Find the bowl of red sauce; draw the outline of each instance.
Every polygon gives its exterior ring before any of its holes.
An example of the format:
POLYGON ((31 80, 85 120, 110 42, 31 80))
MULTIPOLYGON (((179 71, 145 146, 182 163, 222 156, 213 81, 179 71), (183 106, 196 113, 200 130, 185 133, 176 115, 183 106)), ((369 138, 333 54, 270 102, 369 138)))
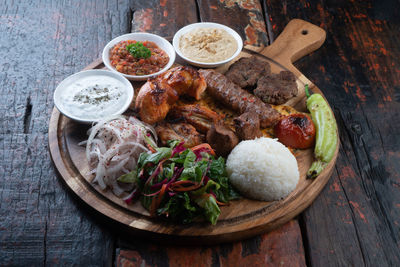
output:
POLYGON ((165 39, 157 35, 148 33, 130 33, 115 38, 106 45, 103 51, 102 58, 104 63, 107 68, 122 75, 130 80, 147 80, 148 78, 156 76, 168 70, 174 63, 176 55, 173 46, 165 39))

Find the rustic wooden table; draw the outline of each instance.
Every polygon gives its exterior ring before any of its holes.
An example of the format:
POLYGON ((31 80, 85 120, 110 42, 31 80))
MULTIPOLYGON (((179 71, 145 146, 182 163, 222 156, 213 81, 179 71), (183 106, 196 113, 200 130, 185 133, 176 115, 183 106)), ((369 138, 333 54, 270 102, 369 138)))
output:
POLYGON ((253 266, 257 265, 314 266, 400 266, 400 260, 400 89, 400 2, 395 0, 373 1, 269 0, 265 1, 201 0, 79 1, 6 1, 0 4, 0 108, 1 112, 0 125, 0 265, 25 266, 49 265, 108 266, 253 266), (239 242, 214 246, 183 247, 172 244, 162 244, 126 236, 76 198, 57 177, 48 152, 48 122, 53 106, 53 92, 58 83, 66 77, 80 70, 99 57, 105 44, 114 37, 132 31, 152 32, 170 38, 181 26, 198 21, 211 21, 226 24, 239 32, 248 45, 269 45, 292 18, 302 18, 327 30, 327 40, 320 49, 296 63, 297 68, 322 89, 333 109, 338 122, 341 139, 340 153, 333 175, 324 190, 311 206, 297 218, 272 232, 239 242))

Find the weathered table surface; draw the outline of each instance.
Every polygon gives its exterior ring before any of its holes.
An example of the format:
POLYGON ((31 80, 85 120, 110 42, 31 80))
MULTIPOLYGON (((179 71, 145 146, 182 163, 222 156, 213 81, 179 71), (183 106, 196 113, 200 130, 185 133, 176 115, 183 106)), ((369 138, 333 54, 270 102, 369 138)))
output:
POLYGON ((0 265, 27 266, 47 265, 110 266, 253 266, 257 265, 316 266, 378 266, 400 266, 400 260, 400 89, 400 3, 394 0, 372 1, 269 0, 265 1, 206 0, 74 1, 17 1, 5 0, 0 4, 0 111, 0 265), (225 24, 240 32, 246 44, 269 45, 291 18, 302 18, 327 30, 327 39, 322 48, 296 63, 297 67, 323 91, 335 112, 341 137, 340 153, 333 176, 316 201, 301 215, 275 231, 243 241, 215 246, 185 247, 128 237, 85 205, 70 192, 57 176, 48 151, 48 123, 53 105, 53 92, 58 83, 66 77, 80 70, 100 56, 103 46, 114 37, 132 31, 147 31, 171 38, 176 30, 187 24, 199 21, 211 21, 225 24))

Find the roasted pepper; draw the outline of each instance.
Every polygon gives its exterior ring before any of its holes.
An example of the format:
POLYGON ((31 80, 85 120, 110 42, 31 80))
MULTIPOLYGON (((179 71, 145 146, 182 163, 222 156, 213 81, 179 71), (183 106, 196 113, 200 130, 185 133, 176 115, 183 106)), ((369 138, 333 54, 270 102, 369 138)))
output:
POLYGON ((325 99, 319 94, 313 94, 310 96, 308 89, 308 84, 305 89, 307 97, 306 105, 311 114, 311 116, 316 128, 316 140, 314 152, 315 159, 307 173, 307 178, 314 178, 319 175, 326 166, 333 158, 336 150, 337 144, 337 127, 335 119, 329 106, 325 99))

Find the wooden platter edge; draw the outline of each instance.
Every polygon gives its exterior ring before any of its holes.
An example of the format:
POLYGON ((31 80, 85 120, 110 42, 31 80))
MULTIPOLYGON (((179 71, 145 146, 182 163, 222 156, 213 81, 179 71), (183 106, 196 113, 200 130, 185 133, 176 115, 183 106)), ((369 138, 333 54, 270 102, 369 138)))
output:
MULTIPOLYGON (((63 158, 59 139, 62 135, 62 129, 58 128, 62 116, 55 107, 54 109, 49 124, 49 146, 52 160, 61 176, 71 190, 82 199, 85 203, 104 215, 128 227, 132 232, 146 235, 150 235, 156 238, 160 237, 177 240, 184 243, 187 242, 201 244, 209 244, 227 242, 245 238, 271 230, 295 217, 307 207, 311 204, 313 200, 317 197, 328 181, 333 171, 337 156, 339 145, 336 150, 334 159, 315 181, 313 181, 300 195, 308 197, 299 197, 294 201, 290 202, 285 209, 285 213, 281 210, 277 210, 267 215, 267 218, 262 216, 252 221, 247 221, 242 224, 224 225, 225 231, 200 236, 195 234, 189 235, 180 235, 179 231, 167 234, 163 232, 151 231, 140 218, 130 215, 124 218, 124 213, 123 209, 115 209, 115 204, 109 202, 102 197, 90 194, 82 191, 84 186, 78 179, 79 173, 71 173, 63 158), (228 228, 232 230, 231 232, 227 231, 228 228)), ((321 93, 321 91, 293 66, 291 60, 289 63, 283 60, 282 64, 292 70, 294 68, 296 76, 304 82, 309 82, 311 89, 315 92, 321 93)), ((97 60, 84 69, 102 68, 103 65, 101 60, 97 60)), ((268 56, 268 52, 263 48, 260 52, 268 56)), ((277 57, 281 60, 285 57, 277 57)))

